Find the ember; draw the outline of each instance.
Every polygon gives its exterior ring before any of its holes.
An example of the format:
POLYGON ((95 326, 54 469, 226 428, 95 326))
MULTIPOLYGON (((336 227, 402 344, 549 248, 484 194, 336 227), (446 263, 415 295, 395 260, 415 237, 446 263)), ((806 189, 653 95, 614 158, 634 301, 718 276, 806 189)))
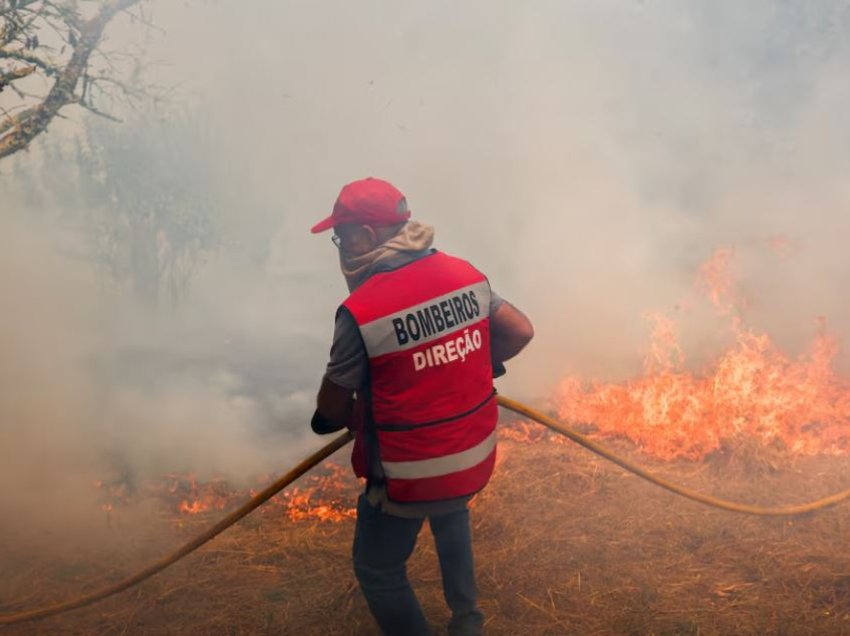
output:
POLYGON ((188 514, 196 514, 213 510, 222 510, 239 501, 240 497, 240 492, 229 487, 226 481, 222 479, 216 479, 205 482, 198 483, 194 475, 181 475, 171 473, 164 477, 165 486, 161 494, 162 497, 167 499, 169 495, 181 499, 177 507, 179 511, 188 514))
MULTIPOLYGON (((258 488, 240 489, 234 488, 226 480, 218 478, 200 481, 192 474, 169 473, 164 475, 160 483, 149 488, 146 492, 131 496, 126 487, 113 485, 102 482, 95 482, 95 486, 101 489, 104 502, 101 507, 108 513, 118 506, 128 504, 138 497, 151 496, 159 500, 167 510, 188 515, 196 515, 212 512, 230 510, 253 496, 273 480, 273 476, 267 475, 257 479, 258 488)), ((355 517, 355 509, 349 505, 356 499, 357 482, 348 469, 336 463, 328 462, 314 473, 303 477, 299 485, 283 492, 271 500, 260 510, 266 512, 283 510, 291 521, 313 520, 336 522, 355 517)))
POLYGON ((327 462, 324 467, 325 474, 309 476, 305 481, 306 485, 298 486, 286 491, 279 496, 271 500, 270 504, 285 507, 287 515, 291 521, 314 520, 336 522, 356 517, 356 509, 350 505, 356 498, 357 482, 348 468, 335 463, 327 462))

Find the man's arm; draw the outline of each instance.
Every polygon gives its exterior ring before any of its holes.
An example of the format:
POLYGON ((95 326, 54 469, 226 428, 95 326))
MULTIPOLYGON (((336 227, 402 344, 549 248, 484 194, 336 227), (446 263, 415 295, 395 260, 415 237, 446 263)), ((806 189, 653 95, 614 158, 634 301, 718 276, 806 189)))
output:
POLYGON ((311 421, 312 430, 318 434, 325 434, 335 432, 345 427, 349 421, 353 406, 353 397, 354 391, 340 386, 325 377, 322 381, 317 398, 317 406, 316 411, 311 421))
POLYGON ((491 356, 495 366, 515 356, 530 342, 534 335, 533 327, 529 319, 520 311, 508 302, 504 300, 490 317, 491 356))
POLYGON ((342 310, 336 315, 333 342, 331 348, 330 359, 318 393, 316 411, 311 422, 312 430, 318 434, 326 434, 340 430, 348 424, 353 407, 353 396, 357 387, 362 387, 368 372, 368 364, 365 349, 354 319, 347 311, 342 310))

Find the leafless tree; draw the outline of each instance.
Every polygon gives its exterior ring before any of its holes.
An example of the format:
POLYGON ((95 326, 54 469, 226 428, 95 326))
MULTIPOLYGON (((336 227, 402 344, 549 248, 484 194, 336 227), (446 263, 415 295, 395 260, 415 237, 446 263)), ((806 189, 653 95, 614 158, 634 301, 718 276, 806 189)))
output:
POLYGON ((44 131, 65 106, 75 104, 101 115, 111 117, 98 103, 98 98, 118 90, 130 96, 134 89, 120 80, 107 54, 102 57, 103 62, 95 72, 93 60, 101 45, 106 27, 118 14, 141 4, 145 0, 0 0, 0 159, 27 147, 31 141, 44 131), (40 75, 42 82, 33 81, 40 75))

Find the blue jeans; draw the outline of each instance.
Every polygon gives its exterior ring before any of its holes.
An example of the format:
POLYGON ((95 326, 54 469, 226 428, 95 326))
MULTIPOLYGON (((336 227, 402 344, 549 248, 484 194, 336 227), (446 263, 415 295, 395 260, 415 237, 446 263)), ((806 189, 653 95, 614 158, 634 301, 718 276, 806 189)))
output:
MULTIPOLYGON (((413 550, 424 519, 407 519, 386 514, 379 508, 373 507, 362 494, 358 500, 353 552, 354 570, 371 611, 386 636, 417 636, 430 634, 427 622, 407 578, 406 563, 413 550)), ((428 518, 434 539, 441 569, 444 595, 452 614, 448 632, 453 636, 468 636, 482 634, 483 615, 476 606, 477 590, 475 580, 468 509, 428 518)))

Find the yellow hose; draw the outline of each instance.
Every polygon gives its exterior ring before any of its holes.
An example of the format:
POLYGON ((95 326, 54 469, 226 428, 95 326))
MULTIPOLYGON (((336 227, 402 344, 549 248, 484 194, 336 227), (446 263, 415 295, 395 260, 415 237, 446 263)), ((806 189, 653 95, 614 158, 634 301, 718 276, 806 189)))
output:
POLYGON ((66 602, 34 610, 14 614, 0 615, 0 625, 9 625, 56 615, 89 605, 130 588, 153 576, 186 556, 246 516, 291 483, 348 443, 353 437, 347 431, 308 457, 237 509, 227 515, 217 523, 185 544, 173 553, 154 563, 134 575, 100 591, 66 602))
POLYGON ((703 494, 654 475, 650 473, 541 412, 509 398, 499 395, 497 399, 500 406, 511 411, 529 418, 570 439, 593 452, 644 479, 665 489, 695 501, 724 510, 760 516, 793 516, 828 507, 850 498, 850 488, 833 495, 805 504, 774 507, 768 507, 738 503, 703 494))
MULTIPOLYGON (((132 576, 114 585, 94 593, 70 601, 39 609, 14 614, 0 615, 0 626, 14 624, 53 616, 86 606, 128 589, 153 576, 189 554, 237 522, 315 466, 348 443, 352 438, 350 433, 344 433, 311 455, 239 508, 230 513, 212 527, 188 542, 173 553, 132 576)), ((670 491, 706 505, 734 512, 765 516, 788 516, 797 515, 832 506, 850 497, 850 489, 806 504, 776 507, 766 507, 736 503, 702 494, 653 475, 577 432, 539 411, 506 397, 499 395, 496 400, 501 407, 531 419, 568 438, 595 453, 646 480, 670 491)))

